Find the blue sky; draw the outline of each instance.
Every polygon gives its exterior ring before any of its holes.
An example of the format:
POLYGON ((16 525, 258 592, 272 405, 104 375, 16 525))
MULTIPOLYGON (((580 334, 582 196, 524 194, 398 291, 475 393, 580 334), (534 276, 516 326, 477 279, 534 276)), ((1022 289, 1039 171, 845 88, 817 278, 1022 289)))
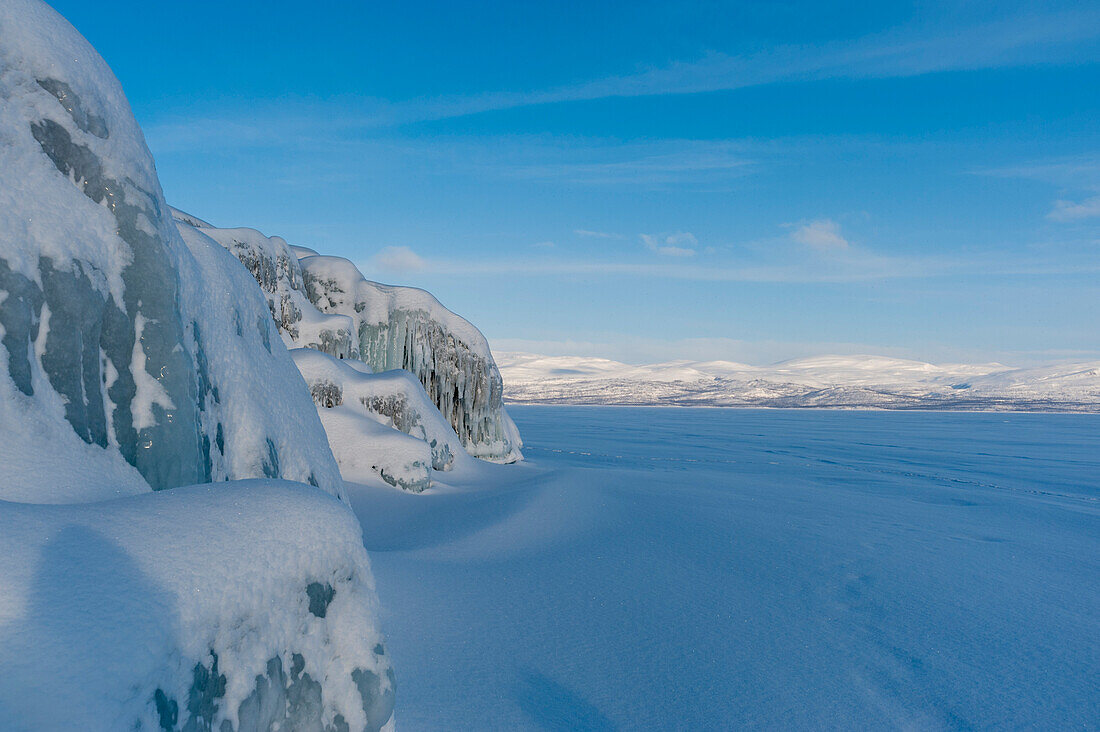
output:
POLYGON ((53 3, 101 52, 122 82, 155 157, 168 201, 219 226, 245 225, 357 262, 370 279, 423 287, 483 329, 495 349, 603 356, 624 360, 723 359, 760 363, 822 353, 880 353, 938 361, 999 361, 1012 364, 1100 357, 1100 5, 1093 3, 573 3, 149 2, 53 3))

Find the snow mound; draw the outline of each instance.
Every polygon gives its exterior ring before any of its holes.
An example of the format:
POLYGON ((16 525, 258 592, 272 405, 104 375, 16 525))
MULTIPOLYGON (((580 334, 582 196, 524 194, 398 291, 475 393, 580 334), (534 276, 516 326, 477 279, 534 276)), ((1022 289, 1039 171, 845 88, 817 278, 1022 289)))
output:
POLYGON ((379 423, 361 410, 347 405, 338 405, 331 408, 319 408, 318 412, 327 433, 330 445, 345 480, 354 483, 369 483, 378 476, 391 486, 413 493, 423 492, 431 486, 431 452, 427 443, 379 423))
POLYGON ((324 313, 344 315, 353 320, 359 358, 376 371, 406 369, 418 378, 432 401, 454 429, 470 455, 495 462, 514 462, 522 459, 520 434, 502 406, 503 382, 484 336, 471 324, 442 306, 430 293, 414 288, 388 286, 366 280, 351 261, 339 257, 307 256, 300 261, 310 301, 324 313))
POLYGON ((365 413, 377 422, 422 440, 431 448, 431 468, 442 471, 451 470, 457 462, 468 458, 458 437, 429 399, 422 386, 408 371, 398 369, 376 374, 365 374, 351 364, 364 365, 356 361, 338 360, 312 349, 295 349, 290 353, 307 383, 319 409, 331 408, 343 404, 365 413))
POLYGON ((0 496, 37 501, 96 500, 151 488, 160 489, 230 477, 282 477, 313 482, 336 495, 341 489, 335 464, 316 431, 317 424, 288 358, 271 354, 269 331, 252 317, 259 299, 244 289, 234 307, 229 293, 207 293, 209 279, 230 287, 238 263, 206 257, 201 264, 182 239, 162 195, 151 157, 118 83, 101 58, 65 20, 38 0, 10 0, 0 7, 0 249, 0 431, 19 436, 5 450, 21 448, 30 430, 50 448, 18 457, 0 489, 0 496), (299 392, 281 406, 264 400, 242 407, 256 380, 299 392), (65 465, 57 484, 42 484, 43 466, 65 465), (237 339, 214 332, 235 318, 242 320, 237 339), (257 439, 231 439, 259 426, 257 439), (265 356, 256 355, 261 339, 265 356))
POLYGON ((267 305, 246 269, 226 250, 200 230, 181 225, 180 232, 200 271, 184 278, 184 299, 194 318, 190 328, 195 339, 204 435, 210 442, 211 480, 233 480, 252 477, 279 477, 321 486, 335 495, 342 495, 342 482, 322 426, 295 365, 269 315, 267 305))
POLYGON ((348 507, 319 490, 279 481, 244 481, 188 487, 81 506, 48 506, 0 502, 0 667, 0 713, 5 729, 210 729, 379 730, 392 718, 394 675, 374 618, 373 582, 358 523, 348 507))

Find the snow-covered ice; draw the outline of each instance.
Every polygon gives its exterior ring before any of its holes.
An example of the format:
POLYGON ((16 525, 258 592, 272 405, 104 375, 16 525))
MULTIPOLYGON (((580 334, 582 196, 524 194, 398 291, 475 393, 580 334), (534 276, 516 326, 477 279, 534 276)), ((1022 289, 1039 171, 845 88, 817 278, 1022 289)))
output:
POLYGON ((348 486, 375 569, 390 649, 402 678, 397 715, 403 729, 822 729, 1091 728, 1100 717, 1100 633, 1100 417, 1093 415, 517 406, 511 409, 526 439, 527 464, 482 467, 479 475, 440 474, 436 489, 418 497, 376 487, 348 486))

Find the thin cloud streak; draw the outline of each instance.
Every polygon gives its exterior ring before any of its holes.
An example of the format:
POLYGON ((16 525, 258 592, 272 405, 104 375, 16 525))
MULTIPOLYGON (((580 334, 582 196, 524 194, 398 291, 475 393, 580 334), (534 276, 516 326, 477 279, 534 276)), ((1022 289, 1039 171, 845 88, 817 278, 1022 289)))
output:
POLYGON ((576 229, 572 232, 577 236, 589 238, 615 239, 619 240, 626 239, 623 235, 615 233, 580 229, 576 229))
POLYGON ((519 107, 612 98, 690 94, 731 90, 787 81, 814 81, 835 78, 883 78, 915 76, 935 72, 997 68, 1039 63, 1056 63, 1071 59, 1074 48, 1100 37, 1100 9, 1087 8, 990 21, 937 36, 899 29, 856 39, 815 45, 783 46, 763 52, 739 55, 711 51, 699 58, 651 68, 633 74, 612 76, 572 85, 531 92, 495 92, 469 96, 445 96, 391 103, 364 125, 396 125, 465 116, 519 107))
POLYGON ((946 33, 900 28, 859 38, 812 45, 790 45, 741 54, 712 51, 695 58, 642 69, 635 73, 610 76, 542 90, 489 92, 470 95, 446 95, 398 100, 347 96, 325 102, 309 100, 289 104, 284 100, 262 111, 251 107, 246 115, 211 116, 146 124, 146 132, 150 139, 209 144, 211 128, 219 130, 219 137, 231 136, 244 144, 269 145, 273 127, 287 127, 313 135, 320 118, 327 129, 345 135, 351 132, 441 120, 530 106, 620 98, 720 92, 784 82, 908 77, 947 71, 974 70, 1082 60, 1080 46, 1100 40, 1100 8, 1084 8, 1057 12, 1038 13, 980 23, 946 33))
POLYGON ((1047 215, 1050 220, 1061 222, 1068 222, 1100 217, 1100 195, 1096 195, 1079 202, 1060 200, 1056 201, 1053 210, 1047 215))

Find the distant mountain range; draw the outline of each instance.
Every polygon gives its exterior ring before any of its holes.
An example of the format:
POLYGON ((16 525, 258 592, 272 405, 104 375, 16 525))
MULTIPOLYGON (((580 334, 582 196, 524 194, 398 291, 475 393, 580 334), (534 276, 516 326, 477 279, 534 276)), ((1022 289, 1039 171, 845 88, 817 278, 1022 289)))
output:
POLYGON ((878 356, 825 356, 793 360, 762 367, 724 361, 676 361, 646 365, 632 365, 599 358, 538 355, 506 352, 495 355, 505 384, 505 399, 511 403, 534 404, 721 406, 741 407, 1063 411, 1100 412, 1100 361, 1017 368, 997 364, 935 364, 878 356))

